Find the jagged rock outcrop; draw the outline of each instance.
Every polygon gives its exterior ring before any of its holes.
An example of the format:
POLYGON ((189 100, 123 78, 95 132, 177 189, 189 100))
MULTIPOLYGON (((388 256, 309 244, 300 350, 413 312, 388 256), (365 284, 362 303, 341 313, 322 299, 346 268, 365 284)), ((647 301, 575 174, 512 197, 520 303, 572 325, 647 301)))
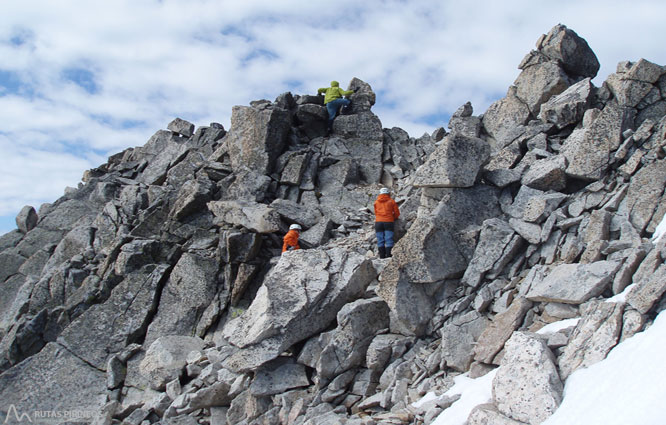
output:
POLYGON ((519 66, 522 71, 506 95, 477 117, 469 101, 453 114, 447 126, 415 139, 399 128, 384 129, 372 109, 376 96, 368 83, 353 78, 352 113, 335 118, 332 134, 326 135, 326 113, 321 96, 285 94, 234 108, 229 131, 216 122, 201 128, 177 118, 141 147, 127 149, 85 173, 82 184, 51 204, 24 208, 17 218, 18 230, 0 236, 0 411, 84 410, 96 416, 85 423, 106 424, 182 423, 285 424, 428 423, 458 399, 438 396, 417 408, 413 403, 427 393, 443 394, 460 372, 476 378, 494 370, 493 396, 471 412, 468 423, 542 423, 561 403, 563 383, 576 370, 603 360, 618 343, 645 329, 665 307, 664 243, 649 239, 666 212, 664 185, 666 181, 666 68, 647 61, 623 62, 600 88, 591 83, 600 65, 586 41, 560 24, 543 36, 519 66), (381 185, 389 187, 401 207, 392 259, 375 258, 372 204, 381 185), (293 222, 302 225, 301 250, 281 255, 281 237, 293 222), (577 318, 577 323, 543 335, 534 333, 550 323, 577 318))
POLYGON ((230 357, 224 365, 235 372, 252 370, 275 358, 292 345, 326 329, 344 305, 362 296, 370 283, 375 277, 375 272, 369 261, 360 255, 346 252, 340 248, 327 251, 315 250, 300 250, 283 255, 280 260, 266 277, 247 311, 227 324, 221 332, 227 340, 242 350, 230 357))

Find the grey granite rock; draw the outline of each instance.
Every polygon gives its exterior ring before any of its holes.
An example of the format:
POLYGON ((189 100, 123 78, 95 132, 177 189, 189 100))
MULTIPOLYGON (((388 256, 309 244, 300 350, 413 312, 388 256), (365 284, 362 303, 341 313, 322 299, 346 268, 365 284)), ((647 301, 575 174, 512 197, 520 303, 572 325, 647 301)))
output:
POLYGON ((611 283, 615 274, 620 267, 621 263, 616 261, 600 261, 589 264, 563 264, 556 267, 543 279, 533 283, 525 297, 534 301, 556 302, 575 304, 581 304, 586 301, 601 294, 611 283))
POLYGON ((573 332, 568 343, 558 361, 562 379, 565 379, 578 368, 590 366, 604 359, 608 353, 618 342, 622 328, 624 304, 600 301, 593 301, 581 308, 582 317, 573 332))
POLYGON ((244 167, 249 168, 261 174, 268 174, 272 172, 276 161, 284 146, 289 128, 288 111, 280 108, 264 109, 257 107, 234 106, 232 110, 231 125, 228 135, 228 150, 232 166, 234 170, 244 167))
POLYGON ((16 217, 16 222, 18 229, 21 233, 26 233, 33 229, 37 224, 38 220, 38 216, 33 206, 24 206, 16 217))
POLYGON ((242 349, 225 362, 228 368, 240 371, 253 369, 275 358, 291 345, 324 330, 334 319, 342 306, 360 296, 376 275, 370 261, 355 253, 349 253, 339 248, 327 250, 298 250, 283 254, 277 264, 265 278, 254 300, 246 312, 226 325, 223 332, 225 337, 233 344, 242 349))
POLYGON ((187 356, 191 351, 202 350, 204 346, 204 342, 199 338, 187 336, 173 336, 162 336, 153 341, 148 348, 145 356, 140 365, 140 371, 143 376, 148 379, 152 388, 156 390, 164 390, 167 383, 180 377, 187 362, 187 356))
POLYGON ((474 348, 478 339, 489 325, 490 321, 482 315, 474 311, 453 317, 443 328, 441 332, 442 336, 441 341, 442 360, 446 362, 446 366, 463 373, 469 370, 474 357, 474 348))
POLYGON ((524 332, 517 332, 506 342, 506 351, 493 382, 493 399, 501 413, 515 420, 526 423, 541 423, 550 417, 560 405, 563 397, 563 385, 557 370, 554 356, 544 341, 537 335, 524 332))
POLYGON ((480 336, 474 349, 474 359, 481 362, 490 364, 494 362, 495 357, 504 346, 506 342, 511 336, 514 330, 519 328, 527 312, 532 306, 532 302, 524 298, 520 297, 514 300, 508 310, 495 316, 490 324, 483 332, 480 336))
POLYGON ((490 158, 490 146, 484 140, 460 135, 449 135, 444 141, 430 156, 428 160, 417 170, 414 183, 415 187, 468 187, 473 186, 482 165, 490 158))
POLYGON ((176 118, 168 124, 167 129, 184 137, 188 138, 194 135, 194 125, 187 121, 180 118, 176 118))

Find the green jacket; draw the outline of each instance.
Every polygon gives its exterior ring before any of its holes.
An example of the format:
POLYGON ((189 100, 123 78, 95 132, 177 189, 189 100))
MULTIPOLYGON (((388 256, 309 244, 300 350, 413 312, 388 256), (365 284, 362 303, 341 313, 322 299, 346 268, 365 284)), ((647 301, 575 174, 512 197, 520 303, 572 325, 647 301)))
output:
POLYGON ((343 90, 339 87, 339 83, 336 81, 331 81, 331 87, 325 88, 318 88, 318 94, 325 93, 324 104, 326 104, 333 100, 355 93, 351 90, 343 90))

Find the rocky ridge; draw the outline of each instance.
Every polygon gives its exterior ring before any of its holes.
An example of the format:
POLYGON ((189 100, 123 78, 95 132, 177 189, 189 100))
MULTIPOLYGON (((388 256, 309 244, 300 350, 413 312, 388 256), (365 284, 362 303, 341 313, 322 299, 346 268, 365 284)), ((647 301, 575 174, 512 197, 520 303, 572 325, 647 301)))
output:
POLYGON ((24 208, 17 217, 17 230, 0 237, 0 411, 80 411, 92 414, 80 423, 111 424, 427 424, 456 400, 441 398, 417 408, 411 405, 429 391, 442 395, 460 372, 475 378, 495 370, 492 403, 476 407, 467 423, 539 424, 559 407, 566 378, 575 370, 602 360, 617 343, 645 329, 666 305, 666 240, 655 244, 649 239, 666 211, 666 68, 644 60, 622 63, 600 88, 590 83, 600 67, 592 49, 576 33, 560 24, 544 35, 519 66, 522 71, 505 96, 476 117, 469 102, 454 113, 447 127, 415 139, 399 128, 385 129, 371 109, 376 96, 367 82, 351 80, 353 112, 336 118, 332 135, 326 136, 326 113, 321 97, 289 94, 233 108, 229 132, 217 123, 202 128, 177 118, 143 145, 111 156, 106 164, 86 172, 82 183, 52 204, 24 208), (379 260, 373 253, 372 204, 380 186, 390 187, 401 205, 397 242, 390 260, 379 260), (293 222, 303 226, 302 250, 280 255, 281 236, 293 222), (576 324, 556 332, 535 333, 545 325, 565 319, 578 319, 576 324))

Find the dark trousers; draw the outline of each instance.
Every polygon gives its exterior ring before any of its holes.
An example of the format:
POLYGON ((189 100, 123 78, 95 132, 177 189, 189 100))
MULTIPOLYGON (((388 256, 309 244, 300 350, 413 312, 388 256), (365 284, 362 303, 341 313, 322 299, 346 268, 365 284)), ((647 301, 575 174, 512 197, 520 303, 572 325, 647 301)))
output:
POLYGON ((394 222, 375 222, 375 230, 377 238, 377 243, 378 247, 384 247, 389 248, 393 247, 394 243, 393 239, 394 233, 394 222))

